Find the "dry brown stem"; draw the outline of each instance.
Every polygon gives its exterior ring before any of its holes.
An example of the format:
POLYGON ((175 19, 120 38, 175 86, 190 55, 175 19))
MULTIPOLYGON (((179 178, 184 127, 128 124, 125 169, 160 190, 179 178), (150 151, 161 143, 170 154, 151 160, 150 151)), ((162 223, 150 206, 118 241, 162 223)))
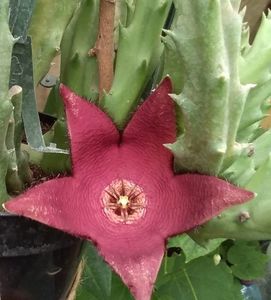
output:
MULTIPOLYGON (((113 79, 114 49, 114 28, 115 6, 115 0, 100 0, 99 32, 95 47, 95 53, 97 57, 99 69, 99 95, 101 100, 104 91, 109 93, 112 83, 113 79)), ((93 49, 91 51, 93 54, 93 49)))
POLYGON ((79 265, 75 276, 74 280, 70 289, 69 296, 68 294, 67 300, 75 300, 76 298, 76 291, 80 283, 80 282, 84 268, 85 264, 84 260, 82 260, 79 265))

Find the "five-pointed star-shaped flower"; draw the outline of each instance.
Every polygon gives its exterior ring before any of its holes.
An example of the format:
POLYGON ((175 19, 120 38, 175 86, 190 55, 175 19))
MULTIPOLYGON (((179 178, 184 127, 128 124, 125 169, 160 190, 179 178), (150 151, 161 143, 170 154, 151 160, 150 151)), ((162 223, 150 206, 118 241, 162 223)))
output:
POLYGON ((87 102, 62 85, 60 89, 65 105, 70 138, 73 169, 72 176, 51 180, 30 189, 23 194, 5 204, 5 208, 9 211, 30 218, 80 237, 91 240, 97 245, 99 252, 129 287, 137 300, 149 300, 164 252, 167 238, 184 232, 206 221, 228 206, 246 201, 253 197, 253 193, 243 190, 215 177, 196 174, 175 175, 173 171, 173 154, 162 144, 175 142, 176 130, 173 102, 168 95, 171 91, 171 81, 167 77, 139 108, 123 132, 119 132, 108 116, 93 104, 87 102))

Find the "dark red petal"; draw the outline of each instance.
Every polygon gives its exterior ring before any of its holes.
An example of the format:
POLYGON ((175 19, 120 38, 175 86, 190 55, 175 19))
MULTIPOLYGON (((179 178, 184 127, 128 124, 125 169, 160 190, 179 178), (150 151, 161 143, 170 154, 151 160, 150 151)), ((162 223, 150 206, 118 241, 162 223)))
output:
POLYGON ((10 212, 29 218, 79 237, 82 237, 96 241, 100 239, 108 241, 113 233, 118 237, 119 236, 116 223, 112 233, 110 229, 111 222, 105 216, 103 212, 100 200, 101 191, 103 190, 103 180, 95 183, 95 180, 87 178, 81 178, 77 180, 71 177, 51 180, 36 186, 28 190, 19 196, 9 201, 5 205, 5 209, 10 212))
POLYGON ((105 259, 121 277, 124 282, 129 288, 131 292, 134 296, 136 300, 150 300, 154 284, 160 267, 164 252, 164 242, 161 238, 161 242, 159 244, 153 243, 155 244, 144 245, 152 249, 146 249, 147 256, 142 250, 142 255, 140 256, 133 257, 131 253, 133 253, 133 245, 128 245, 121 251, 116 255, 107 245, 106 249, 101 248, 100 250, 101 254, 105 259))
POLYGON ((5 203, 4 208, 9 212, 24 216, 50 226, 63 230, 72 234, 74 233, 74 224, 70 224, 70 217, 67 221, 67 212, 74 212, 74 220, 76 216, 76 210, 73 208, 75 201, 70 201, 74 198, 70 193, 72 190, 72 182, 71 178, 62 178, 60 179, 55 179, 36 186, 28 190, 19 196, 5 203))
POLYGON ((73 172, 76 176, 80 170, 80 166, 86 167, 87 166, 94 171, 97 159, 102 157, 103 153, 107 151, 110 146, 119 143, 119 133, 115 126, 106 114, 93 104, 88 102, 74 93, 67 87, 61 84, 60 89, 60 93, 64 101, 71 144, 73 167, 73 172))
POLYGON ((172 92, 172 85, 169 77, 166 77, 158 87, 146 100, 138 109, 124 131, 123 136, 123 142, 127 144, 137 144, 143 147, 150 147, 155 150, 155 146, 161 147, 162 144, 174 142, 176 137, 176 124, 174 110, 174 103, 168 94, 172 92))
POLYGON ((166 235, 173 235, 181 233, 200 225, 217 215, 226 208, 234 205, 243 203, 250 200, 254 197, 254 193, 237 187, 225 181, 212 176, 201 175, 197 174, 186 174, 184 175, 177 175, 173 180, 171 187, 172 191, 168 197, 172 197, 165 207, 166 212, 165 221, 166 219, 165 225, 167 229, 166 235))

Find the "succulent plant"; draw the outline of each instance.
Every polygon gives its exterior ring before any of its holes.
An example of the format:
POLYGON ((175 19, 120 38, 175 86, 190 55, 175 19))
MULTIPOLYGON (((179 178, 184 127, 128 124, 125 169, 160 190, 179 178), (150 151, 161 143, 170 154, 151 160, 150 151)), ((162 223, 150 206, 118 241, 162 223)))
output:
MULTIPOLYGON (((219 299, 241 299, 240 285, 235 278, 245 280, 259 277, 266 263, 266 256, 262 254, 258 241, 270 239, 271 233, 269 184, 271 173, 271 135, 269 129, 264 129, 261 125, 270 108, 271 86, 271 13, 263 15, 259 30, 251 44, 248 25, 244 23, 245 10, 239 10, 241 0, 159 0, 155 1, 135 0, 71 0, 67 6, 66 1, 51 1, 37 0, 28 31, 32 41, 33 80, 25 86, 26 76, 22 80, 22 84, 16 85, 10 80, 12 52, 20 37, 13 37, 9 27, 9 0, 1 0, 0 7, 0 203, 22 192, 31 184, 32 176, 29 161, 47 174, 71 171, 75 177, 77 161, 84 160, 84 155, 99 158, 106 147, 110 135, 103 136, 88 135, 91 126, 97 126, 101 115, 115 125, 121 136, 136 118, 141 108, 149 103, 148 114, 154 113, 149 118, 148 128, 141 128, 139 119, 137 127, 142 129, 133 149, 140 159, 143 145, 154 145, 160 134, 158 128, 169 125, 170 121, 160 118, 168 106, 163 106, 163 98, 169 101, 168 92, 174 102, 177 128, 177 139, 158 140, 161 149, 154 152, 159 162, 159 150, 174 158, 174 165, 164 162, 176 178, 184 176, 211 178, 215 181, 236 189, 236 194, 245 189, 256 194, 253 200, 240 204, 245 197, 236 202, 234 196, 229 202, 237 204, 228 208, 224 198, 214 200, 217 205, 209 208, 207 195, 199 203, 205 218, 199 218, 194 226, 183 227, 173 233, 190 232, 168 239, 168 251, 165 256, 154 288, 153 299, 219 299), (21 115, 27 113, 38 120, 33 101, 31 106, 25 105, 28 92, 36 86, 49 69, 53 58, 61 53, 60 75, 58 80, 74 92, 63 92, 67 108, 68 127, 75 126, 76 134, 70 131, 72 150, 72 165, 68 153, 69 144, 64 107, 60 99, 58 83, 52 90, 47 102, 46 112, 57 118, 54 124, 42 137, 39 124, 33 123, 34 131, 30 134, 32 118, 24 127, 21 115), (149 96, 167 74, 171 77, 173 90, 165 88, 165 83, 159 88, 164 94, 162 101, 149 101, 154 96, 149 96), (96 152, 95 145, 75 156, 73 151, 82 145, 73 141, 84 132, 87 137, 82 143, 87 145, 92 140, 104 146, 96 152), (244 271, 239 253, 247 251, 247 257, 258 261, 259 269, 248 268, 248 273, 244 271), (75 118, 77 108, 80 115, 92 109, 96 111, 92 119, 79 126, 75 118), (37 133, 40 147, 20 144, 25 130, 27 140, 33 132, 37 133), (225 292, 218 294, 216 290, 203 288, 209 281, 225 292), (208 274, 203 280, 199 270, 206 270, 208 274), (76 102, 84 103, 85 111, 81 111, 76 102), (215 283, 216 276, 228 284, 215 283), (73 112, 75 120, 69 120, 73 112), (155 135, 148 136, 149 129, 155 135), (90 104, 85 103, 81 98, 85 98, 90 104), (207 223, 201 223, 212 217, 207 223)), ((86 284, 79 288, 78 300, 93 299, 122 299, 132 299, 114 273, 102 262, 93 247, 89 247, 87 254, 92 260, 85 269, 92 282, 100 283, 89 289, 86 284), (103 276, 92 267, 92 263, 102 270, 103 276)), ((52 215, 64 205, 61 201, 46 210, 51 214, 43 222, 86 237, 93 237, 75 230, 77 223, 72 226, 61 219, 61 226, 51 223, 52 215)), ((33 210, 38 210, 37 216, 44 216, 46 208, 38 209, 38 201, 18 209, 9 209, 33 218, 33 210)), ((151 289, 141 295, 130 286, 137 299, 149 299, 151 289)), ((129 286, 134 279, 126 280, 120 267, 113 266, 129 286)), ((42 188, 34 187, 17 199, 22 199, 42 188)), ((190 186, 190 198, 195 205, 192 195, 199 189, 196 183, 194 189, 190 186)), ((99 178, 103 181, 110 172, 103 168, 104 172, 99 178)), ((24 52, 25 57, 31 62, 31 52, 24 52)), ((165 171, 156 171, 162 179, 165 171)), ((102 253, 110 264, 114 261, 102 253)), ((191 220, 196 217, 191 209, 191 220)), ((14 199, 9 203, 21 203, 14 199)), ((203 186, 204 195, 209 194, 203 186)), ((50 199, 56 200, 53 192, 50 199)), ((119 215, 128 218, 125 213, 119 215)))
POLYGON ((1 1, 0 8, 0 16, 1 32, 0 36, 1 44, 0 52, 1 56, 0 93, 0 108, 1 114, 0 121, 1 141, 0 160, 1 164, 0 189, 0 203, 2 203, 9 198, 9 194, 17 194, 23 190, 25 184, 31 182, 31 172, 28 165, 28 154, 22 151, 21 144, 23 129, 21 116, 22 98, 22 88, 19 86, 13 86, 9 88, 10 71, 11 65, 12 50, 16 41, 13 37, 10 31, 8 22, 9 18, 9 1, 1 1))

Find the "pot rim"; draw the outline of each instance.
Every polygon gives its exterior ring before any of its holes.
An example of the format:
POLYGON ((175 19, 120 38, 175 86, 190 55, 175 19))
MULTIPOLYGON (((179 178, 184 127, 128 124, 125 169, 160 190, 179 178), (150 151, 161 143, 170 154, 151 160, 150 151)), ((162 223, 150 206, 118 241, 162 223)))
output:
POLYGON ((6 257, 24 256, 35 255, 41 253, 45 253, 57 250, 57 249, 69 247, 73 244, 78 242, 83 244, 83 240, 73 235, 26 217, 19 215, 8 213, 10 212, 0 211, 0 259, 6 257))
POLYGON ((7 212, 8 211, 0 211, 0 217, 23 217, 21 216, 7 212))

